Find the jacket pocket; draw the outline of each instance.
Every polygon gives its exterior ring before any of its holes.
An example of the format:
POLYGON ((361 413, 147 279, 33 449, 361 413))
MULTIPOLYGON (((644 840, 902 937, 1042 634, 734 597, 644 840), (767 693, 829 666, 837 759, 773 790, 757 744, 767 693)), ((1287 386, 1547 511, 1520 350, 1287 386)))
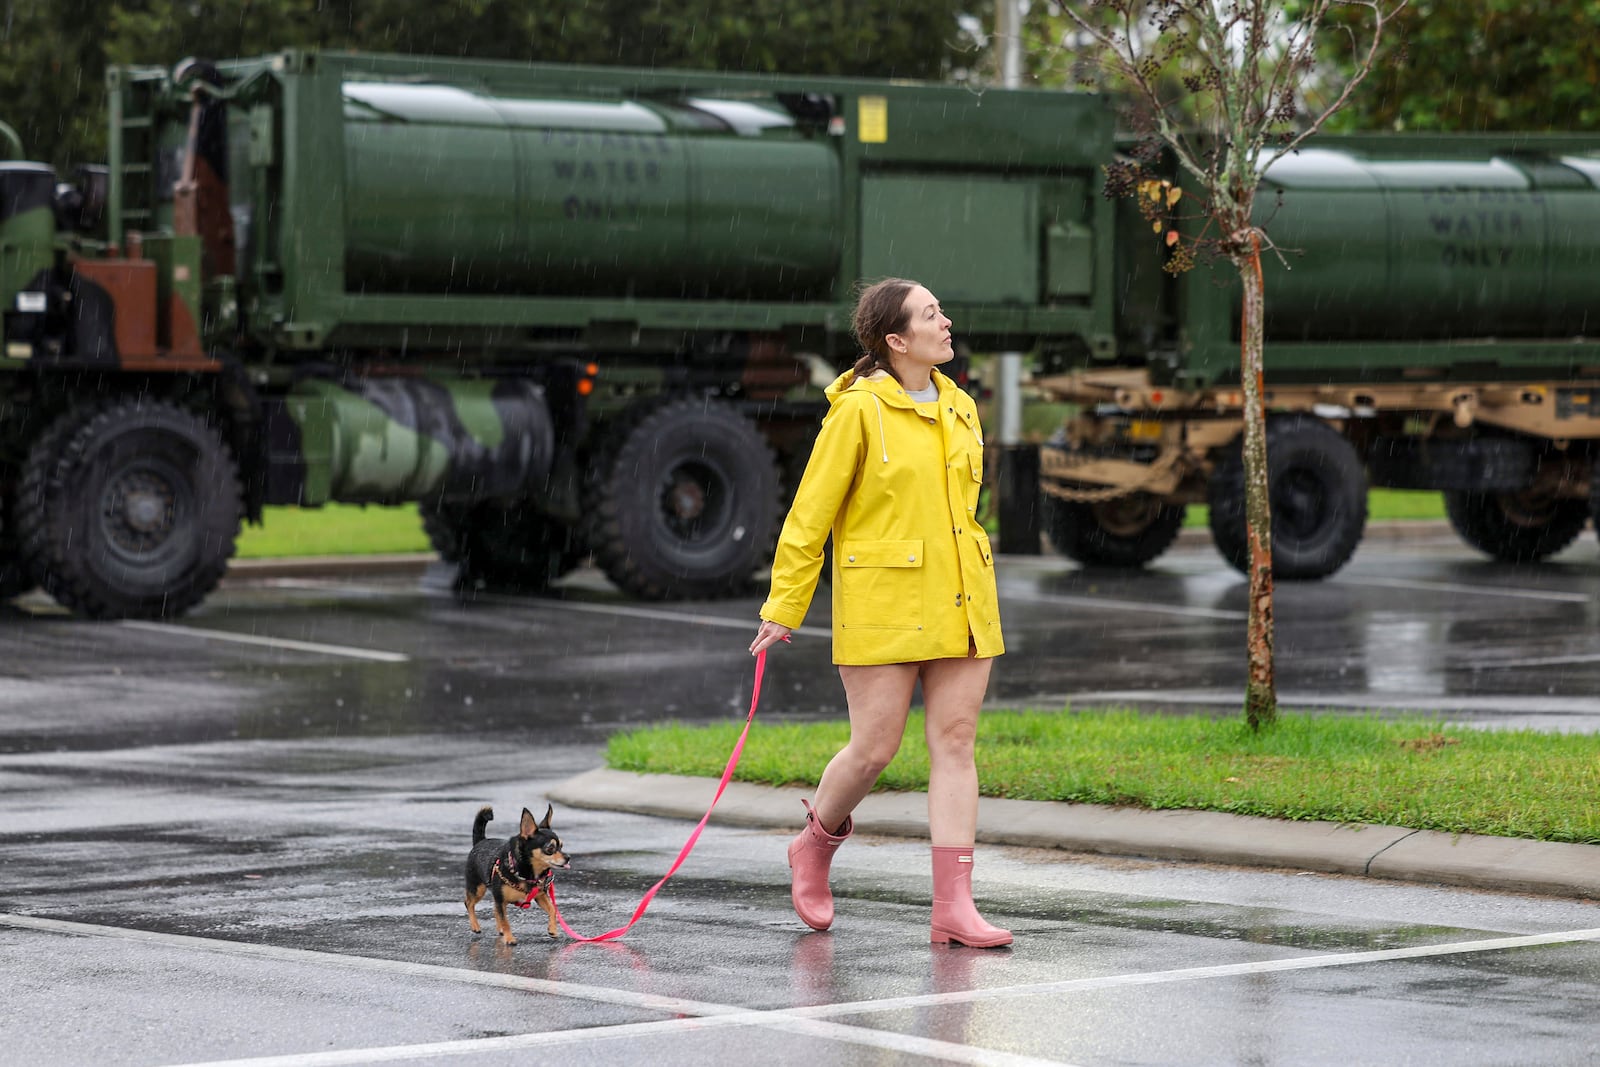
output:
POLYGON ((859 540, 845 542, 838 554, 840 581, 840 623, 846 628, 920 629, 923 621, 923 540, 859 540))
POLYGON ((986 632, 997 637, 1000 632, 1000 621, 998 597, 992 549, 987 533, 980 529, 975 529, 972 533, 980 562, 977 572, 965 570, 964 579, 968 595, 968 618, 975 634, 986 632))
POLYGON ((975 450, 968 453, 972 480, 981 486, 983 479, 983 454, 981 450, 975 450))
POLYGON ((976 528, 973 532, 973 536, 977 544, 980 556, 985 566, 991 568, 993 567, 993 555, 990 541, 986 531, 976 528))

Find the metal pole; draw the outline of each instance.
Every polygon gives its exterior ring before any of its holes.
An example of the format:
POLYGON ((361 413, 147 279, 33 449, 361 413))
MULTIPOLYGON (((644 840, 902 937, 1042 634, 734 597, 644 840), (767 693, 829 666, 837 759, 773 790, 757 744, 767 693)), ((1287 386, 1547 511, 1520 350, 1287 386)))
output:
MULTIPOLYGON (((1021 352, 1008 351, 999 354, 996 388, 996 398, 999 409, 999 442, 1002 447, 1016 446, 1022 439, 1021 412, 1021 388, 1023 357, 1021 352)), ((1002 86, 1014 90, 1021 86, 1021 0, 997 0, 997 30, 1002 48, 1002 86)))
MULTIPOLYGON (((1009 351, 997 355, 995 394, 998 411, 998 436, 1000 448, 1000 476, 996 489, 1002 553, 1039 554, 1040 529, 1037 449, 1023 444, 1021 386, 1023 375, 1023 352, 1009 351)), ((1000 40, 1002 86, 1007 89, 1020 89, 1022 81, 1021 21, 1027 0, 997 0, 996 33, 1000 40)))

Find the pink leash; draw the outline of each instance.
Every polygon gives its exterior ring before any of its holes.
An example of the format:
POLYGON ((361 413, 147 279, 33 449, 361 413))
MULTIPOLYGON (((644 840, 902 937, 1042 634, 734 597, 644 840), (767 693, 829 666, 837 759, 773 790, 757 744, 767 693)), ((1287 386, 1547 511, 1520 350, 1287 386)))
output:
POLYGON ((620 938, 638 922, 659 890, 678 871, 693 849, 712 812, 731 779, 739 760, 758 705, 767 650, 757 652, 752 700, 745 725, 731 753, 710 806, 690 835, 666 874, 646 892, 626 925, 592 937, 584 937, 573 930, 561 915, 556 903, 553 884, 546 890, 559 923, 568 936, 579 942, 602 942, 620 938))

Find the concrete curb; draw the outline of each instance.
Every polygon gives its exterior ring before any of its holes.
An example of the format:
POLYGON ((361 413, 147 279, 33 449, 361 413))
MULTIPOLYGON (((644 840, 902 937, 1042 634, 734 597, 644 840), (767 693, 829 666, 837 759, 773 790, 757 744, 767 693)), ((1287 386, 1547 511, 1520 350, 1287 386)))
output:
MULTIPOLYGON (((1600 847, 1470 835, 1452 835, 1390 826, 1287 821, 1199 811, 1166 811, 985 798, 979 802, 978 841, 1131 857, 1295 869, 1600 900, 1600 847)), ((552 803, 698 821, 715 793, 714 779, 637 774, 600 768, 562 781, 546 793, 552 803)), ((797 829, 804 814, 798 801, 812 791, 730 782, 710 821, 724 825, 778 829, 797 829)), ((868 796, 853 815, 861 832, 891 836, 927 837, 924 793, 876 793, 868 796)))
POLYGON ((435 553, 385 554, 231 560, 224 579, 257 580, 284 577, 346 577, 377 574, 421 574, 440 558, 435 553))

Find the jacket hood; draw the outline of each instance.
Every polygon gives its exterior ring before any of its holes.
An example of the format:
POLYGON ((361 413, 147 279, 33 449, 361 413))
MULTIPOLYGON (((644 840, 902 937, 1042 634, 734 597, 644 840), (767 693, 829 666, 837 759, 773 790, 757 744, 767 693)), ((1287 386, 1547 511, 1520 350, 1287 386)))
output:
MULTIPOLYGON (((914 403, 896 379, 885 371, 879 370, 868 376, 858 377, 853 370, 847 370, 836 378, 824 391, 831 405, 837 403, 846 392, 857 390, 869 393, 885 404, 895 407, 912 408, 914 403)), ((952 386, 951 379, 935 369, 932 373, 932 382, 938 386, 941 396, 952 386)))

